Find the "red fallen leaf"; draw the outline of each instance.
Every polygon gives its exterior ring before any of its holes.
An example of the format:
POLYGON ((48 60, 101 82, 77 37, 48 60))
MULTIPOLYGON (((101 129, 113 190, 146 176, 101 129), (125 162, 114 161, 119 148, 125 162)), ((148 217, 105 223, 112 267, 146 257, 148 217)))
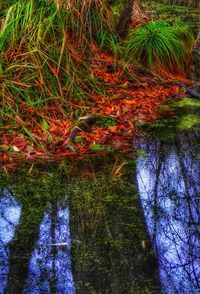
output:
POLYGON ((25 139, 22 138, 18 136, 13 136, 13 141, 14 145, 17 145, 18 147, 22 147, 26 144, 25 139))
MULTIPOLYGON (((92 70, 94 74, 103 81, 107 95, 107 97, 99 97, 91 92, 91 98, 84 102, 83 104, 75 99, 70 105, 72 114, 70 120, 66 120, 66 116, 62 113, 59 102, 52 100, 51 104, 40 110, 36 110, 24 104, 20 104, 21 109, 22 119, 28 115, 37 115, 46 119, 49 122, 52 139, 49 143, 48 136, 45 136, 38 127, 34 128, 36 120, 25 126, 32 131, 33 134, 37 134, 38 141, 46 148, 43 153, 48 157, 56 158, 64 156, 73 157, 72 151, 68 150, 60 156, 60 146, 71 128, 71 122, 74 117, 74 113, 78 108, 82 108, 95 115, 115 115, 118 124, 116 128, 99 129, 83 136, 85 139, 83 144, 76 145, 77 149, 76 155, 81 154, 90 153, 89 149, 90 143, 95 142, 99 144, 107 142, 109 146, 114 146, 126 152, 130 147, 129 143, 131 136, 138 132, 138 128, 130 120, 137 117, 137 116, 145 121, 156 121, 160 113, 160 106, 173 97, 175 93, 180 90, 177 86, 169 85, 148 86, 148 82, 152 82, 146 77, 141 77, 141 84, 147 88, 141 88, 139 84, 133 85, 127 82, 127 76, 119 70, 114 73, 108 73, 107 69, 109 64, 113 64, 115 60, 112 54, 100 51, 98 47, 94 44, 94 50, 96 53, 92 61, 92 70), (49 151, 52 151, 50 156, 49 151), (91 101, 93 104, 91 108, 91 101)), ((30 145, 30 142, 14 142, 14 136, 9 134, 10 138, 6 141, 2 141, 3 144, 20 147, 21 153, 25 153, 25 147, 30 145)), ((22 125, 19 124, 11 129, 19 133, 22 125)), ((51 67, 52 72, 57 76, 57 68, 51 67)), ((10 128, 9 119, 7 122, 8 129, 10 128)), ((11 155, 17 157, 18 153, 11 155)), ((1 152, 5 156, 6 152, 1 152)), ((41 155, 44 159, 45 155, 41 155)), ((0 137, 3 137, 0 132, 0 137)), ((35 159, 37 157, 34 153, 35 159)))
POLYGON ((103 107, 100 112, 100 113, 110 115, 108 114, 112 114, 113 111, 112 111, 111 107, 103 107))
POLYGON ((125 99, 123 100, 124 104, 132 105, 136 105, 137 103, 137 101, 133 100, 129 100, 125 99))
POLYGON ((132 121, 129 120, 128 123, 130 128, 133 129, 134 129, 134 125, 133 125, 132 121))
POLYGON ((58 127, 57 125, 53 124, 54 125, 50 126, 49 130, 52 132, 57 132, 59 128, 58 127))
POLYGON ((92 44, 92 48, 93 52, 99 52, 99 48, 98 48, 97 44, 93 43, 92 44))
POLYGON ((117 126, 108 126, 108 129, 112 132, 116 132, 117 130, 117 126))
POLYGON ((74 154, 76 153, 72 153, 70 150, 69 152, 59 152, 59 156, 63 157, 66 156, 72 156, 70 155, 74 154))

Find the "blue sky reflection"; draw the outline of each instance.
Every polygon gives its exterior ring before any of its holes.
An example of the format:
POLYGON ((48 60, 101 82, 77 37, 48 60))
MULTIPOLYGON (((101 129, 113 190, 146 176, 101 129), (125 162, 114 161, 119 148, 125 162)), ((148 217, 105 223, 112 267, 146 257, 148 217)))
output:
POLYGON ((72 274, 70 256, 70 242, 69 219, 69 212, 68 208, 58 207, 57 211, 52 209, 45 213, 39 229, 39 237, 30 261, 29 270, 29 275, 25 289, 25 293, 29 293, 33 294, 40 293, 66 293, 70 294, 75 293, 74 283, 72 274))
POLYGON ((164 146, 159 141, 150 145, 143 143, 142 148, 147 152, 147 157, 143 158, 139 158, 137 166, 137 179, 139 192, 141 199, 148 228, 158 256, 160 269, 160 276, 163 287, 163 293, 168 293, 195 294, 200 293, 200 161, 195 159, 188 148, 184 147, 183 143, 181 153, 177 152, 176 145, 164 146))
POLYGON ((6 286, 8 270, 9 262, 9 251, 8 247, 14 236, 16 227, 18 225, 21 213, 21 207, 14 196, 10 194, 7 190, 4 190, 0 195, 0 293, 4 293, 5 286, 6 286))

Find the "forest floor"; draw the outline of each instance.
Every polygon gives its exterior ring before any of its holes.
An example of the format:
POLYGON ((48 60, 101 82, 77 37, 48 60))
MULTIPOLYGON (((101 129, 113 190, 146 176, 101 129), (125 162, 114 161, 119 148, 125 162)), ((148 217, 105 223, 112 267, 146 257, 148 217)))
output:
MULTIPOLYGON (((23 159, 34 160, 38 159, 47 160, 61 160, 71 156, 80 159, 87 155, 90 156, 103 155, 115 151, 126 153, 133 150, 132 142, 134 137, 138 135, 140 131, 140 127, 145 124, 154 124, 158 122, 162 116, 170 116, 174 115, 168 106, 175 98, 185 95, 182 91, 181 87, 176 85, 175 80, 185 79, 181 77, 170 76, 162 80, 161 78, 144 71, 137 66, 132 66, 132 75, 129 71, 125 70, 118 60, 109 52, 99 50, 95 44, 93 47, 95 54, 92 63, 92 74, 105 89, 104 95, 98 95, 91 89, 90 97, 86 101, 75 99, 70 102, 70 114, 69 118, 64 117, 59 111, 59 105, 49 108, 48 111, 51 115, 48 119, 48 123, 45 127, 35 123, 38 113, 38 108, 36 113, 34 108, 26 105, 21 105, 23 114, 26 119, 26 129, 30 130, 33 136, 33 140, 22 132, 20 118, 15 117, 17 122, 14 127, 7 124, 6 128, 0 128, 0 161, 5 162, 15 159, 23 159), (84 115, 74 122, 72 118, 78 109, 84 115), (94 119, 95 123, 85 127, 84 124, 88 118, 94 119)), ((45 109, 40 109, 40 116, 46 119, 45 109)))

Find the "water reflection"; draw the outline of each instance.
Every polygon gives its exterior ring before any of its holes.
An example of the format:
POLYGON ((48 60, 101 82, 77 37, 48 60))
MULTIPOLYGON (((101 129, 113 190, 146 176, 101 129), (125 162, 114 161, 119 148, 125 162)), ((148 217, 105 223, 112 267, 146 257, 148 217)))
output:
POLYGON ((57 211, 50 210, 49 212, 45 212, 39 231, 39 237, 31 258, 29 266, 29 274, 24 293, 30 293, 34 294, 39 293, 75 293, 74 284, 71 270, 70 251, 70 243, 69 220, 69 212, 68 208, 64 208, 58 207, 57 211))
POLYGON ((45 293, 66 293, 70 294, 75 293, 73 278, 71 269, 70 252, 69 208, 68 210, 66 199, 57 203, 53 201, 45 206, 41 201, 41 208, 35 200, 35 206, 27 204, 31 202, 31 199, 26 203, 22 199, 23 205, 20 204, 16 197, 6 190, 2 190, 0 197, 0 293, 23 293, 28 294, 45 293))
POLYGON ((135 293, 160 293, 160 286, 157 277, 157 261, 150 245, 143 249, 141 245, 142 241, 148 241, 148 236, 146 230, 140 205, 134 185, 118 179, 114 179, 107 175, 97 174, 95 178, 78 179, 73 182, 69 203, 71 218, 71 230, 73 239, 81 241, 73 244, 72 251, 73 271, 76 288, 76 293, 107 293, 112 294, 135 293))
POLYGON ((9 192, 5 190, 1 193, 0 198, 0 293, 4 293, 5 288, 7 280, 8 268, 9 260, 9 251, 8 246, 9 242, 13 239, 15 232, 16 226, 18 225, 20 217, 21 211, 21 207, 14 196, 9 193, 9 192))
POLYGON ((138 187, 149 231, 159 259, 160 275, 164 293, 199 293, 200 289, 200 165, 198 131, 177 136, 176 140, 167 143, 159 142, 149 143, 144 141, 140 146, 146 152, 147 156, 139 159, 137 166, 137 179, 138 187))
POLYGON ((141 209, 134 185, 108 176, 100 173, 93 178, 75 178, 67 182, 65 174, 50 172, 38 171, 28 176, 26 171, 20 171, 12 176, 0 174, 0 187, 8 187, 17 200, 9 194, 10 200, 0 202, 3 217, 10 222, 0 221, 1 232, 0 236, 3 241, 1 265, 0 269, 1 283, 0 293, 11 294, 23 293, 27 294, 52 293, 64 294, 81 293, 109 293, 113 294, 128 293, 160 293, 160 287, 157 277, 157 263, 151 245, 144 250, 141 245, 142 241, 148 239, 141 209), (154 268, 148 266, 153 257, 155 261, 154 268), (70 249, 70 230, 73 244, 70 249), (63 195, 70 195, 69 199, 63 199, 63 195), (70 229, 69 228, 69 209, 70 213, 70 229))

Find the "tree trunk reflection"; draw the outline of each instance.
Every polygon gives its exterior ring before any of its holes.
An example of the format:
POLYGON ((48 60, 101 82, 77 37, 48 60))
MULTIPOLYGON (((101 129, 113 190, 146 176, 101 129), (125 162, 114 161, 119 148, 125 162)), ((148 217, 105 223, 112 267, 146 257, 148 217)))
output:
POLYGON ((138 187, 149 231, 158 255, 160 270, 160 275, 164 293, 197 293, 200 288, 200 151, 199 131, 194 131, 178 135, 175 139, 170 142, 151 142, 143 141, 140 146, 146 153, 146 157, 139 159, 137 167, 137 179, 138 187))

